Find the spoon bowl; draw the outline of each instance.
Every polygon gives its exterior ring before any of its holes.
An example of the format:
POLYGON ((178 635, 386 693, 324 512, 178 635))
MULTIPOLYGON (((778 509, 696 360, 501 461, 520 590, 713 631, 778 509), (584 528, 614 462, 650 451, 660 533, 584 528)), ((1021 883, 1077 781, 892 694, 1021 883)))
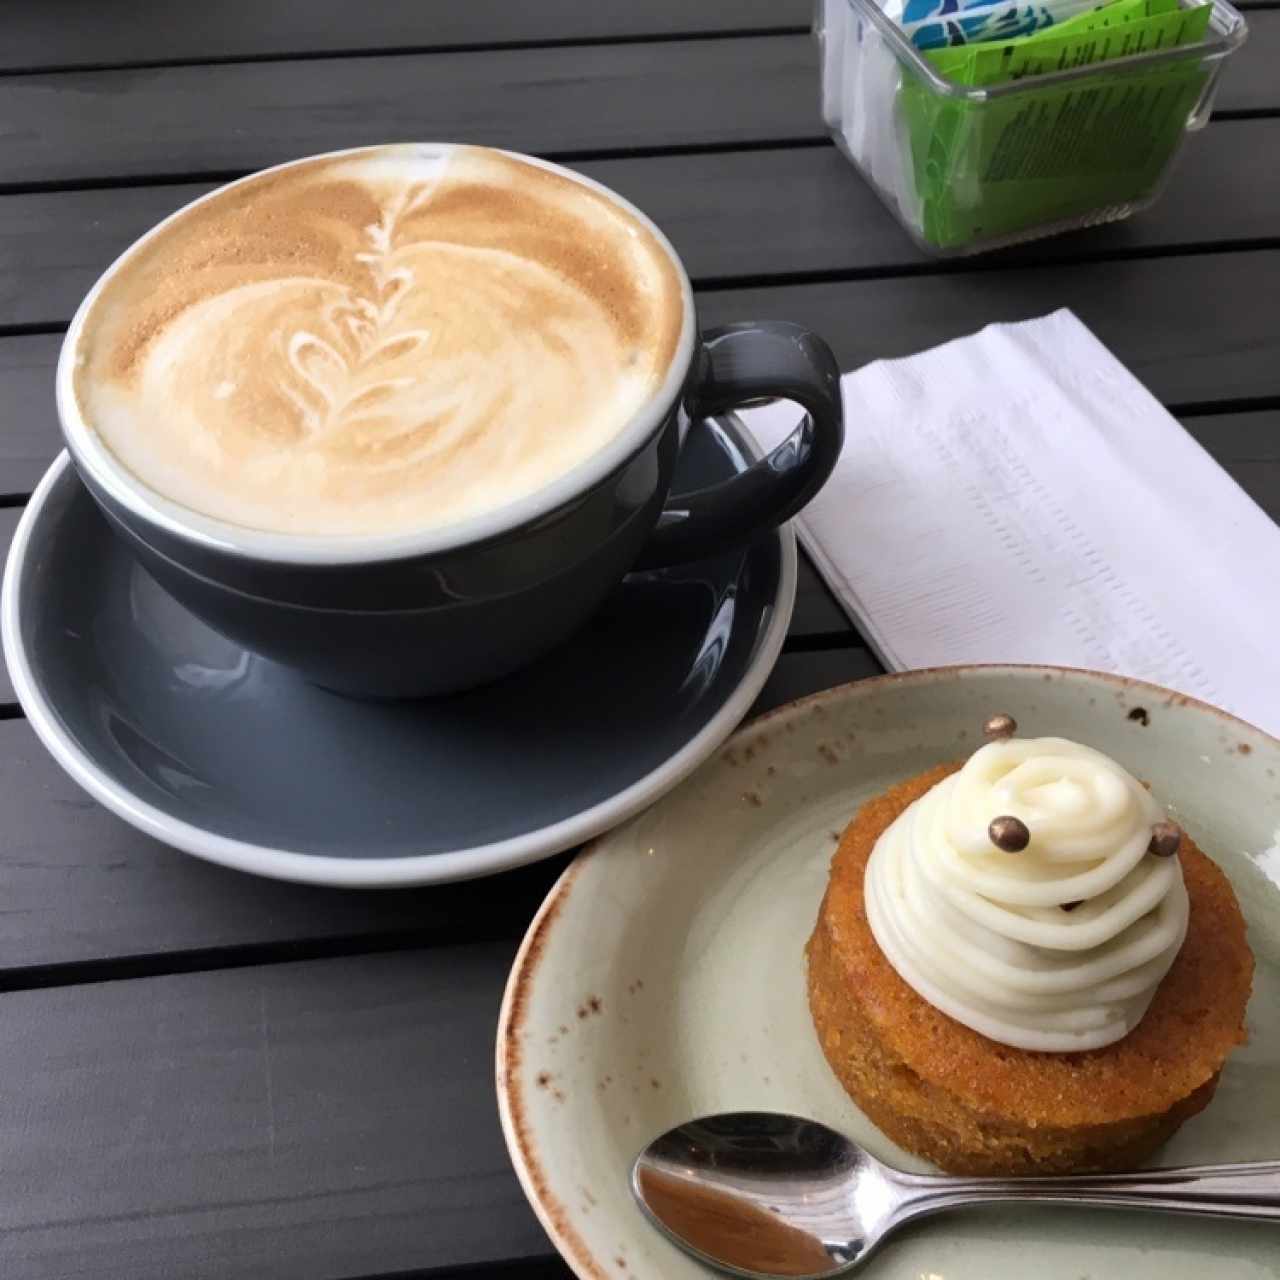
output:
POLYGON ((893 1231, 917 1218, 953 1208, 1023 1201, 1115 1208, 1140 1208, 1225 1217, 1280 1220, 1280 1161, 1150 1170, 1136 1173, 1009 1179, 907 1174, 885 1165, 848 1138, 815 1121, 781 1113, 737 1112, 707 1116, 675 1127, 651 1142, 635 1160, 631 1176, 632 1192, 653 1224, 691 1255, 730 1274, 758 1280, 781 1277, 823 1280, 855 1271, 893 1231))

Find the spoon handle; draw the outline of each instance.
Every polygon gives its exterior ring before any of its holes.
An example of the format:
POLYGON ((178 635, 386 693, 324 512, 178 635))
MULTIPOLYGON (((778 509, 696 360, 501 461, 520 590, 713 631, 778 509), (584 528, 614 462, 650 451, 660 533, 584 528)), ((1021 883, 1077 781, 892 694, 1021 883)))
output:
POLYGON ((898 1222, 960 1206, 1012 1201, 1041 1202, 1094 1207, 1137 1208, 1242 1219, 1280 1220, 1280 1161, 1260 1162, 1147 1170, 1136 1173, 1012 1179, 990 1178, 946 1178, 901 1174, 896 1180, 904 1193, 895 1216, 898 1222))

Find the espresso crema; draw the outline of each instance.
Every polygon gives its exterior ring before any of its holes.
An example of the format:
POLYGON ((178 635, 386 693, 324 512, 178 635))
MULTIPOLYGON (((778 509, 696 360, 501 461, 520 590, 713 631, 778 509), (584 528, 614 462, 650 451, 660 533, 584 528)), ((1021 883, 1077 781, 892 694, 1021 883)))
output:
POLYGON ((684 323, 684 279, 669 252, 645 223, 607 196, 557 172, 490 150, 403 145, 318 158, 236 183, 177 215, 122 259, 90 305, 77 335, 73 389, 79 413, 119 462, 153 490, 197 512, 252 529, 308 535, 394 534, 430 529, 493 511, 536 492, 607 446, 661 387, 675 356, 684 323))

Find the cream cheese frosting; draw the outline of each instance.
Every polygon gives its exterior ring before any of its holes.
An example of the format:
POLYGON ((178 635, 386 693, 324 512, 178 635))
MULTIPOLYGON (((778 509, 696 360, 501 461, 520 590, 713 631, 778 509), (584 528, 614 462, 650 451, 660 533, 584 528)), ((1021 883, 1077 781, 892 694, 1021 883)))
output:
POLYGON ((1122 1038, 1139 1023, 1186 936, 1188 904, 1179 858, 1149 856, 1152 828, 1166 816, 1145 787, 1106 754, 1063 738, 1009 739, 988 744, 904 811, 880 837, 866 866, 864 894, 869 924, 885 957, 907 983, 937 1009, 994 1041, 1029 1050, 1062 1052, 1100 1048, 1122 1038), (996 816, 1017 817, 1031 833, 1028 846, 1015 854, 995 847, 987 829, 996 816))

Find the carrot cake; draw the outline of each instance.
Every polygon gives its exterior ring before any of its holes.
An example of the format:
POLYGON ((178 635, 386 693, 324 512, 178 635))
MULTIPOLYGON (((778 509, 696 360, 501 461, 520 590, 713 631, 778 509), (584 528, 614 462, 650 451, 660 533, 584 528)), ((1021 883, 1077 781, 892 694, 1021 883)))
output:
POLYGON ((961 765, 943 765, 896 786, 862 807, 842 836, 808 952, 808 1001, 824 1055, 852 1100, 896 1143, 954 1173, 1045 1174, 1123 1169, 1141 1163, 1185 1121, 1209 1104, 1227 1055, 1242 1041, 1253 967, 1241 913, 1226 875, 1164 813, 1146 789, 1110 757, 1071 741, 1013 738, 1007 716, 988 722, 1004 733, 961 765))

